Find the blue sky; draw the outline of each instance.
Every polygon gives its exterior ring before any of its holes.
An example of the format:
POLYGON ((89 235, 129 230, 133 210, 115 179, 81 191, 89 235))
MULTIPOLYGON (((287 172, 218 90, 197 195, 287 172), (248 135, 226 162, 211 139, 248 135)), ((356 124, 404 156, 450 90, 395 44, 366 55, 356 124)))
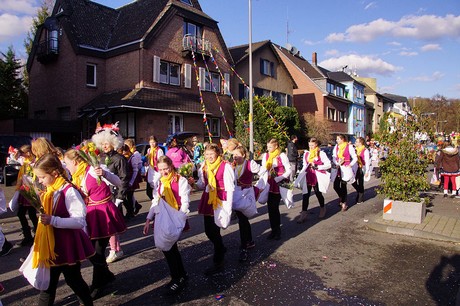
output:
MULTIPOLYGON (((310 61, 313 52, 317 52, 319 65, 334 71, 346 66, 361 77, 377 77, 378 92, 383 93, 391 93, 408 97, 422 96, 430 98, 437 94, 450 98, 460 98, 460 0, 398 0, 356 0, 344 1, 340 0, 318 1, 294 0, 252 0, 253 42, 269 39, 273 42, 284 46, 288 42, 297 48, 305 58, 310 61)), ((23 41, 40 1, 34 0, 0 0, 0 49, 3 53, 9 45, 13 45, 18 57, 24 57, 23 41)), ((244 44, 248 44, 248 0, 200 0, 203 11, 219 22, 219 26, 228 47, 244 44)), ((96 2, 112 7, 118 7, 131 2, 127 0, 98 0, 96 2)))

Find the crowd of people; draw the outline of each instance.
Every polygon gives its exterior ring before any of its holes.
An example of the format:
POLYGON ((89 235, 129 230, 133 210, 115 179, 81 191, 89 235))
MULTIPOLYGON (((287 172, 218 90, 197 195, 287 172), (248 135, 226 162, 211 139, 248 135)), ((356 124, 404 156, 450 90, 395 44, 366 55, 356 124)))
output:
MULTIPOLYGON (((213 259, 205 274, 209 276, 224 271, 226 248, 220 231, 229 226, 233 217, 238 219, 240 239, 240 262, 246 262, 250 256, 250 249, 255 247, 250 220, 257 212, 256 202, 265 193, 270 231, 267 240, 281 240, 280 202, 285 196, 279 190, 290 184, 302 190, 302 209, 296 221, 301 224, 307 220, 310 194, 314 191, 320 206, 319 219, 326 216, 324 196, 331 182, 338 196, 342 212, 348 209, 347 183, 357 190, 356 204, 364 202, 364 182, 368 181, 376 158, 373 145, 366 147, 364 138, 358 138, 353 146, 344 135, 338 135, 331 159, 320 149, 317 138, 311 138, 302 157, 302 169, 297 170, 298 153, 296 145, 297 137, 293 135, 285 153, 277 139, 269 139, 260 163, 250 159, 247 149, 235 138, 220 141, 220 145, 215 143, 201 143, 196 136, 191 139, 190 153, 173 138, 165 154, 158 144, 157 138, 152 135, 149 140, 150 147, 145 158, 136 149, 134 140, 122 138, 116 125, 99 126, 91 139, 65 152, 44 138, 34 139, 31 145, 19 148, 22 166, 18 178, 17 192, 8 205, 16 212, 21 223, 24 238, 19 246, 33 246, 30 252, 32 269, 43 267, 50 269, 49 285, 40 289, 39 305, 53 305, 60 273, 83 305, 92 305, 93 301, 115 277, 107 265, 124 257, 119 238, 127 230, 126 223, 137 214, 142 207, 135 198, 134 193, 142 179, 143 167, 147 168, 145 175, 147 195, 152 201, 143 230, 144 235, 148 235, 153 221, 155 245, 163 252, 170 271, 171 280, 164 288, 164 295, 175 295, 186 286, 188 277, 177 245, 181 232, 188 229, 187 216, 190 212, 190 193, 194 189, 203 191, 197 210, 203 217, 204 232, 214 248, 213 259), (26 179, 35 182, 40 189, 41 206, 39 210, 20 193, 26 179), (92 283, 88 286, 81 276, 80 262, 88 258, 93 266, 92 283), (192 164, 194 170, 184 177, 179 169, 187 164, 192 164), (32 227, 28 224, 27 215, 32 223, 32 227), (96 162, 90 160, 94 155, 96 162)), ((12 246, 1 233, 2 255, 7 255, 12 246)), ((446 162, 446 156, 440 162, 446 162)))

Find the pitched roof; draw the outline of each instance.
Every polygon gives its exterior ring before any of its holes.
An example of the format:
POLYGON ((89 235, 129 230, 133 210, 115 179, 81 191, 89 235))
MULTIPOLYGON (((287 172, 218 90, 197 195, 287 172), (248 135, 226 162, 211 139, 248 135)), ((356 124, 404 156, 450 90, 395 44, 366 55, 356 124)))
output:
MULTIPOLYGON (((235 65, 242 61, 249 56, 249 44, 245 44, 245 45, 236 46, 234 47, 230 47, 229 50, 235 64, 235 65)), ((264 41, 252 43, 252 52, 254 53, 261 48, 266 45, 271 43, 270 40, 264 40, 264 41)))
POLYGON ((201 106, 199 102, 199 94, 186 94, 177 92, 148 88, 137 88, 139 89, 116 91, 118 92, 105 93, 97 97, 81 108, 81 111, 89 113, 96 111, 102 111, 111 109, 122 108, 143 109, 153 111, 168 111, 193 113, 202 114, 201 106))
POLYGON ((351 82, 359 84, 365 87, 366 87, 366 84, 355 79, 348 74, 342 71, 338 71, 334 72, 328 72, 327 75, 330 79, 334 80, 334 81, 342 83, 343 82, 351 82))
POLYGON ((60 19, 74 44, 78 46, 84 46, 104 50, 143 39, 152 29, 158 22, 167 10, 173 7, 182 11, 190 12, 199 16, 212 23, 217 23, 214 20, 202 11, 198 3, 194 1, 194 6, 187 5, 178 0, 138 0, 130 3, 119 8, 115 9, 87 0, 57 0, 52 14, 60 19))
POLYGON ((313 67, 307 60, 300 56, 292 54, 290 51, 285 48, 278 45, 274 44, 276 48, 280 51, 291 61, 309 77, 312 79, 324 78, 325 76, 321 74, 318 70, 313 67))
POLYGON ((408 100, 407 97, 393 94, 387 93, 383 93, 382 96, 384 96, 384 97, 394 101, 394 102, 399 103, 406 102, 407 104, 408 100))

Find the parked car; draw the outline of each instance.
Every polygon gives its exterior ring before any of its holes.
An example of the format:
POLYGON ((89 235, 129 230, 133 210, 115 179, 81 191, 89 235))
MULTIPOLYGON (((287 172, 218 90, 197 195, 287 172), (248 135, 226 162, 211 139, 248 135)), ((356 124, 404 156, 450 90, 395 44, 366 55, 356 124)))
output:
POLYGON ((6 135, 0 135, 0 182, 4 183, 6 187, 14 184, 17 178, 18 173, 21 166, 17 161, 11 160, 7 163, 9 155, 8 150, 10 146, 19 149, 23 145, 31 143, 32 138, 28 136, 6 135))

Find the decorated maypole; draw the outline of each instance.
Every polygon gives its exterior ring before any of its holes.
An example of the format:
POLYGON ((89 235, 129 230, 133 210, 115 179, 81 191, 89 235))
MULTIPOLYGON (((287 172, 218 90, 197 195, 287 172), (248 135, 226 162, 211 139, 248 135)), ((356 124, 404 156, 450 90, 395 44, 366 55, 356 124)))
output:
POLYGON ((248 0, 249 4, 248 16, 249 22, 248 26, 249 30, 249 144, 250 158, 252 159, 254 155, 254 146, 253 141, 254 143, 253 122, 253 100, 252 65, 252 1, 248 0))

